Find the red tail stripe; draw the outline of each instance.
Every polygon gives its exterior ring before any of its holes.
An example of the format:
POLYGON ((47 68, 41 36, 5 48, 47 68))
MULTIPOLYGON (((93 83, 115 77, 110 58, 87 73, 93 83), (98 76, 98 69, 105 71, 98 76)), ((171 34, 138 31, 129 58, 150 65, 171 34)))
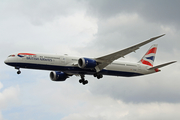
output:
POLYGON ((151 49, 145 54, 147 55, 151 53, 156 53, 157 49, 156 47, 155 47, 151 49))
POLYGON ((148 65, 153 67, 153 65, 149 62, 145 60, 141 59, 143 60, 141 60, 142 64, 148 65))

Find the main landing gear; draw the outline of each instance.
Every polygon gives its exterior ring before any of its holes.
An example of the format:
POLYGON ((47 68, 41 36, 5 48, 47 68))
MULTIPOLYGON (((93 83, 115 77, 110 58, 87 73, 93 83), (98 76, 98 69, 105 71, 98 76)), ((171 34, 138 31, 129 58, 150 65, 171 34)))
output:
POLYGON ((94 77, 97 77, 97 79, 103 78, 103 75, 101 74, 96 73, 95 75, 94 73, 94 77))
MULTIPOLYGON (((85 76, 83 75, 79 75, 81 76, 81 80, 80 78, 79 83, 82 83, 83 85, 88 84, 88 80, 85 80, 85 76)), ((96 73, 95 75, 94 73, 94 77, 97 77, 97 79, 103 78, 103 75, 101 74, 96 73)))
POLYGON ((18 74, 22 73, 21 72, 19 67, 16 67, 14 68, 18 70, 17 73, 18 74))
POLYGON ((80 78, 79 83, 82 83, 84 85, 89 83, 87 82, 89 81, 85 80, 85 76, 83 75, 81 75, 81 80, 80 78))

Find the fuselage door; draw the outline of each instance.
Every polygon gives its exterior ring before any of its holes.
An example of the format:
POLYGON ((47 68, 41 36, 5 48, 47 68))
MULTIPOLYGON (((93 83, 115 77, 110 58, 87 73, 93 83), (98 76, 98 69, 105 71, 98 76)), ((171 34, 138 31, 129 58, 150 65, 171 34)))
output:
POLYGON ((62 65, 66 64, 66 56, 62 56, 60 59, 61 64, 64 64, 62 65))
POLYGON ((142 65, 138 64, 138 71, 141 71, 141 66, 142 65))

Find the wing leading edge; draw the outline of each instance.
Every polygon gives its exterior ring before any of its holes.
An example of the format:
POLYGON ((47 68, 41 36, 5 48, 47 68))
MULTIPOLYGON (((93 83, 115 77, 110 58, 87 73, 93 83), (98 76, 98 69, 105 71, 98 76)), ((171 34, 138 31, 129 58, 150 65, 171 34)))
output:
POLYGON ((128 54, 132 52, 136 52, 134 51, 140 48, 140 47, 149 43, 165 35, 165 34, 155 37, 151 38, 150 39, 135 45, 122 50, 118 51, 114 53, 103 56, 95 59, 98 63, 99 64, 95 67, 96 71, 97 72, 101 71, 101 70, 111 63, 115 60, 120 59, 118 58, 123 57, 128 54))

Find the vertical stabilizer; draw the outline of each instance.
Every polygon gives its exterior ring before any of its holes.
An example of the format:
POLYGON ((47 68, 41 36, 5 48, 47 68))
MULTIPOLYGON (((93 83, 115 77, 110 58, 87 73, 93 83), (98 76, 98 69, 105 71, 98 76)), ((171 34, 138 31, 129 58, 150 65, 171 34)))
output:
POLYGON ((153 64, 154 62, 157 49, 157 46, 159 45, 155 44, 153 45, 152 45, 145 55, 143 57, 139 62, 139 63, 151 66, 152 68, 153 66, 153 64))

